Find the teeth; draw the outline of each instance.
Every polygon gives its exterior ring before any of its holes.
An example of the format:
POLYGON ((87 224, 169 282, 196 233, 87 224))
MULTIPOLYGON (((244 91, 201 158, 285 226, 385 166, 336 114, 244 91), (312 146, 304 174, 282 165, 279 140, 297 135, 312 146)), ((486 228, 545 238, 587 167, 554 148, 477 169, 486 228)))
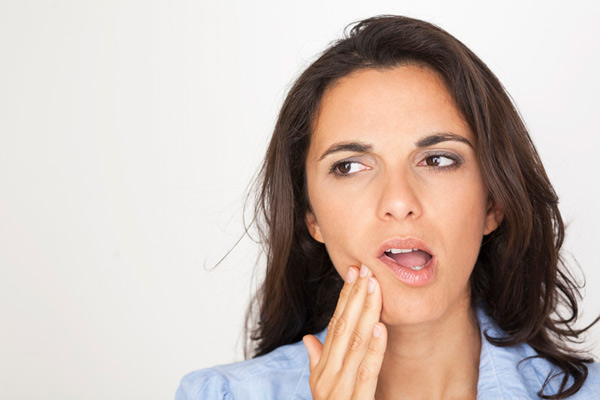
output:
POLYGON ((407 253, 415 251, 418 251, 418 249, 389 249, 385 251, 394 254, 407 253))
POLYGON ((418 271, 424 268, 425 266, 426 265, 421 265, 423 266, 409 267, 409 268, 415 271, 418 271))

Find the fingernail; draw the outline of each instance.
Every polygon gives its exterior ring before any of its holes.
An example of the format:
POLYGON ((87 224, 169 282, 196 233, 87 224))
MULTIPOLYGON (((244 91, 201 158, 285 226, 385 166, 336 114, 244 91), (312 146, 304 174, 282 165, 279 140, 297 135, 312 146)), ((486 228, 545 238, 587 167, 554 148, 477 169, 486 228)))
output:
POLYGON ((381 336, 381 328, 376 324, 373 329, 373 337, 377 338, 381 336))
POLYGON ((369 271, 367 267, 363 264, 361 267, 360 272, 360 277, 366 277, 369 271))
POLYGON ((375 280, 372 276, 368 281, 368 288, 367 286, 368 292, 369 294, 373 292, 375 288, 375 280))
POLYGON ((356 269, 351 267, 348 271, 346 277, 346 281, 347 283, 351 283, 354 282, 357 276, 357 272, 356 269))

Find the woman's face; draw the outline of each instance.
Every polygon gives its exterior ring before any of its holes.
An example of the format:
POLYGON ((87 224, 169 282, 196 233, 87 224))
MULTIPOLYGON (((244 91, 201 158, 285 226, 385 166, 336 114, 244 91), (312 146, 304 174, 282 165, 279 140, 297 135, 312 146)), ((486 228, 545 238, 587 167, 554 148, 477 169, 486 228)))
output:
POLYGON ((336 270, 344 277, 349 267, 364 264, 369 267, 380 283, 383 297, 382 321, 391 325, 403 325, 437 320, 455 308, 469 305, 469 277, 476 261, 483 236, 497 228, 502 216, 488 200, 487 191, 476 156, 476 139, 456 108, 441 78, 429 68, 407 65, 385 70, 368 69, 357 71, 339 80, 324 95, 312 137, 306 163, 308 191, 312 212, 308 212, 306 220, 311 236, 325 244, 336 270))

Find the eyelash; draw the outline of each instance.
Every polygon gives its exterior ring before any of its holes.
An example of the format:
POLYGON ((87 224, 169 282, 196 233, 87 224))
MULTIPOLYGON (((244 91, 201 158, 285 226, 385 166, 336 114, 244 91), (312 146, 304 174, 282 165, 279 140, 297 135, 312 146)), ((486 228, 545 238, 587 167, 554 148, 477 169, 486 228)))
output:
POLYGON ((423 166, 431 169, 436 172, 441 172, 455 169, 461 166, 463 163, 462 159, 456 155, 451 153, 439 152, 431 153, 425 155, 425 156, 420 163, 428 159, 436 157, 442 157, 447 158, 453 161, 453 164, 446 166, 431 166, 427 165, 423 166))
POLYGON ((349 174, 347 173, 342 173, 338 171, 339 167, 345 164, 360 164, 358 161, 344 160, 333 163, 330 168, 329 172, 337 177, 344 178, 351 177, 354 173, 349 174))
MULTIPOLYGON (((442 157, 447 158, 453 161, 453 164, 445 166, 435 166, 425 165, 423 166, 435 172, 442 172, 452 170, 460 167, 463 163, 462 159, 455 155, 450 153, 437 152, 435 153, 426 154, 424 158, 419 162, 419 164, 424 161, 431 158, 438 157, 442 157)), ((350 164, 359 163, 361 162, 350 160, 340 160, 342 161, 334 162, 331 166, 329 172, 337 177, 342 178, 348 178, 354 175, 356 172, 348 174, 340 173, 338 170, 339 167, 345 164, 350 164)))

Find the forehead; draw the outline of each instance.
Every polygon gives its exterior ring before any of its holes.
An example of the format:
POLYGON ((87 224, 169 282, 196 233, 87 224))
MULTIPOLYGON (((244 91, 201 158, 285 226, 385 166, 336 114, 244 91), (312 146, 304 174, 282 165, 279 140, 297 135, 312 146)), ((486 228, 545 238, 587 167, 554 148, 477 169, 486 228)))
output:
POLYGON ((421 135, 426 135, 437 132, 451 132, 464 136, 473 142, 474 137, 456 106, 443 80, 438 73, 427 67, 415 65, 403 65, 388 69, 365 69, 356 71, 336 81, 324 94, 314 125, 313 134, 311 138, 311 149, 326 146, 336 141, 358 140, 379 142, 392 139, 396 142, 403 139, 412 140, 421 135))

